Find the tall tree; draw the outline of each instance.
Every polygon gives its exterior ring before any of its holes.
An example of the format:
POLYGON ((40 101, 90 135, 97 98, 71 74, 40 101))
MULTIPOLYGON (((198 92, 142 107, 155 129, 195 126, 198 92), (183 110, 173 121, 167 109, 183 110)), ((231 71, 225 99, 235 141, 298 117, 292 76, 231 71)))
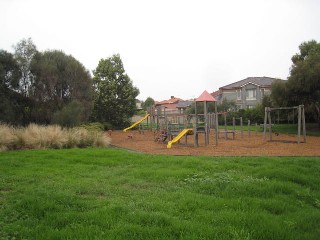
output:
POLYGON ((292 57, 292 65, 288 81, 284 84, 277 83, 272 89, 272 96, 275 101, 281 102, 288 105, 295 105, 304 104, 307 112, 309 116, 313 114, 317 120, 320 127, 320 43, 318 43, 314 40, 306 42, 303 42, 299 47, 300 52, 296 54, 292 57))
POLYGON ((3 50, 0 50, 0 121, 12 124, 16 124, 19 125, 24 124, 27 119, 27 113, 30 102, 24 97, 20 94, 17 91, 19 87, 19 81, 21 77, 21 73, 17 62, 14 58, 12 54, 7 52, 3 50))
POLYGON ((14 46, 13 47, 15 51, 14 56, 17 61, 20 68, 21 74, 22 74, 19 85, 20 87, 20 91, 24 96, 28 96, 30 92, 33 81, 32 75, 30 69, 31 63, 33 56, 37 53, 37 49, 31 38, 27 38, 29 39, 23 39, 14 46))
POLYGON ((4 50, 0 50, 0 83, 2 87, 6 87, 12 89, 17 89, 19 85, 19 81, 21 77, 21 73, 17 62, 14 58, 12 54, 4 50))
POLYGON ((144 110, 146 110, 150 107, 154 106, 155 102, 153 98, 149 97, 143 102, 142 106, 144 110))
POLYGON ((93 73, 94 75, 95 97, 93 117, 96 121, 107 122, 115 126, 125 126, 128 122, 129 118, 133 115, 136 109, 135 100, 139 93, 138 88, 134 87, 132 82, 128 75, 125 72, 122 61, 119 54, 116 54, 109 58, 100 60, 96 69, 93 73))
POLYGON ((54 113, 61 110, 73 101, 77 101, 82 107, 81 121, 86 121, 91 114, 93 100, 92 97, 92 80, 89 73, 80 62, 70 55, 67 55, 61 51, 53 50, 40 53, 39 51, 34 57, 31 66, 31 72, 34 77, 34 82, 32 86, 33 90, 30 97, 35 100, 38 106, 36 115, 39 121, 51 122, 54 113), (44 118, 40 119, 42 115, 44 118))

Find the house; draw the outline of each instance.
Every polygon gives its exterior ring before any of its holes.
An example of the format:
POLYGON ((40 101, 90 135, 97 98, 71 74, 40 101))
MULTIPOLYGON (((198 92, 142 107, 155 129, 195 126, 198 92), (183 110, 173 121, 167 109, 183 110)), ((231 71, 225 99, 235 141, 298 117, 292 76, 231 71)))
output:
POLYGON ((265 95, 270 95, 271 91, 271 87, 272 83, 278 79, 267 77, 249 77, 247 78, 228 85, 219 88, 219 92, 213 92, 213 93, 220 104, 224 99, 234 101, 239 108, 240 109, 253 108, 259 103, 260 103, 265 95))
POLYGON ((184 112, 186 108, 190 107, 192 103, 192 101, 186 101, 179 98, 177 98, 173 96, 171 96, 171 98, 167 100, 160 101, 156 101, 155 103, 155 107, 161 109, 161 112, 165 112, 167 114, 180 114, 184 112))
POLYGON ((171 96, 171 98, 167 100, 160 101, 156 101, 155 104, 155 106, 156 108, 161 110, 161 112, 166 112, 168 114, 173 114, 178 113, 177 105, 181 99, 173 96, 171 96))
POLYGON ((136 99, 135 101, 136 107, 137 110, 141 110, 142 108, 142 104, 140 100, 136 99))

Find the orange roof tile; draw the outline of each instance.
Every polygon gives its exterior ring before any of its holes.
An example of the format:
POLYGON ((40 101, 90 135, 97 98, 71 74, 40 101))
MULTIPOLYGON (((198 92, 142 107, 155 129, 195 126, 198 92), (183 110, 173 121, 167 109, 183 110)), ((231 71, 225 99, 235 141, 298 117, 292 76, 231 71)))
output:
POLYGON ((209 102, 214 102, 217 100, 205 90, 196 100, 196 102, 206 102, 204 101, 209 102))
POLYGON ((171 104, 176 103, 181 100, 182 100, 182 99, 174 97, 172 98, 171 98, 167 100, 160 101, 156 101, 155 104, 158 105, 171 104))

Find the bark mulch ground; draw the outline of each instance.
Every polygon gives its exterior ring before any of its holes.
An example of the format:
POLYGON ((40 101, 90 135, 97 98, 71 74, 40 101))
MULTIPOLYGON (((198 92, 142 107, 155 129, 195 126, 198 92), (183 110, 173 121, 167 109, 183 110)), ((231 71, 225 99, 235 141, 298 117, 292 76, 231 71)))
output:
MULTIPOLYGON (((118 131, 113 131, 110 136, 112 140, 111 144, 116 147, 123 148, 134 151, 143 153, 156 154, 179 155, 226 156, 320 156, 320 137, 315 137, 307 136, 306 143, 297 144, 297 136, 293 135, 279 134, 277 137, 274 133, 272 137, 273 141, 264 141, 262 133, 251 132, 250 136, 246 131, 243 136, 238 132, 236 132, 234 141, 232 138, 225 139, 223 133, 220 133, 217 146, 215 143, 215 136, 213 132, 210 135, 209 145, 205 146, 203 133, 199 135, 199 147, 194 147, 194 136, 189 134, 186 145, 184 136, 180 142, 172 145, 172 148, 168 149, 166 143, 159 142, 155 141, 155 133, 151 131, 144 131, 144 133, 140 133, 137 131, 130 131, 126 132, 118 131)), ((303 137, 301 137, 301 141, 303 141, 303 137)))

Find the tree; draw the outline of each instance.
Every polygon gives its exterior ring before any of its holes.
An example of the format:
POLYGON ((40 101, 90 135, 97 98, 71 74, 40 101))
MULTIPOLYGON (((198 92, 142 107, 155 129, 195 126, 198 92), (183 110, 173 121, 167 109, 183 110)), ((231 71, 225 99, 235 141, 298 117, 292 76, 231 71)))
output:
POLYGON ((236 102, 233 100, 229 100, 225 98, 224 98, 220 104, 218 104, 217 108, 218 112, 235 112, 237 109, 236 102))
POLYGON ((17 62, 14 58, 12 54, 7 52, 3 50, 0 50, 0 121, 3 122, 20 125, 25 123, 26 118, 25 114, 28 107, 29 101, 27 99, 17 92, 19 85, 19 81, 21 77, 21 73, 17 62))
POLYGON ((32 93, 30 96, 37 104, 36 111, 34 112, 36 120, 45 123, 49 123, 53 120, 53 116, 55 112, 63 110, 62 112, 69 112, 68 108, 64 109, 67 105, 73 101, 75 101, 81 104, 81 116, 80 118, 82 122, 87 120, 91 114, 93 102, 92 93, 92 80, 89 73, 80 62, 70 55, 67 55, 61 51, 53 50, 51 51, 39 52, 34 55, 31 65, 31 72, 34 78, 32 89, 32 93))
POLYGON ((24 96, 28 96, 33 80, 30 69, 31 63, 33 56, 37 53, 37 49, 31 38, 27 38, 29 39, 23 39, 14 46, 13 47, 15 51, 14 56, 20 68, 21 73, 21 77, 19 85, 20 87, 20 91, 24 96))
POLYGON ((109 58, 100 60, 96 70, 93 72, 94 76, 93 81, 94 79, 95 94, 94 109, 92 118, 96 121, 112 123, 112 125, 121 127, 127 125, 131 116, 133 115, 136 109, 135 100, 139 93, 138 88, 134 87, 132 82, 128 75, 125 72, 122 61, 119 54, 116 54, 109 58))
POLYGON ((149 97, 143 102, 142 107, 144 110, 147 110, 147 108, 154 106, 155 101, 154 100, 153 98, 149 97))
POLYGON ((68 127, 73 127, 81 124, 83 116, 84 109, 80 102, 76 101, 78 100, 73 100, 73 101, 66 105, 60 110, 54 113, 53 119, 53 123, 68 127))
POLYGON ((286 83, 277 83, 272 86, 272 96, 273 100, 277 103, 281 103, 285 106, 291 106, 295 105, 304 104, 306 111, 309 115, 314 113, 314 116, 317 120, 320 127, 320 44, 313 40, 308 42, 303 42, 299 47, 300 53, 295 54, 292 58, 292 62, 293 62, 288 80, 286 83))
POLYGON ((7 52, 3 50, 0 50, 0 83, 2 87, 5 87, 11 89, 17 89, 19 85, 19 81, 21 77, 21 73, 17 62, 14 58, 12 54, 7 52))

